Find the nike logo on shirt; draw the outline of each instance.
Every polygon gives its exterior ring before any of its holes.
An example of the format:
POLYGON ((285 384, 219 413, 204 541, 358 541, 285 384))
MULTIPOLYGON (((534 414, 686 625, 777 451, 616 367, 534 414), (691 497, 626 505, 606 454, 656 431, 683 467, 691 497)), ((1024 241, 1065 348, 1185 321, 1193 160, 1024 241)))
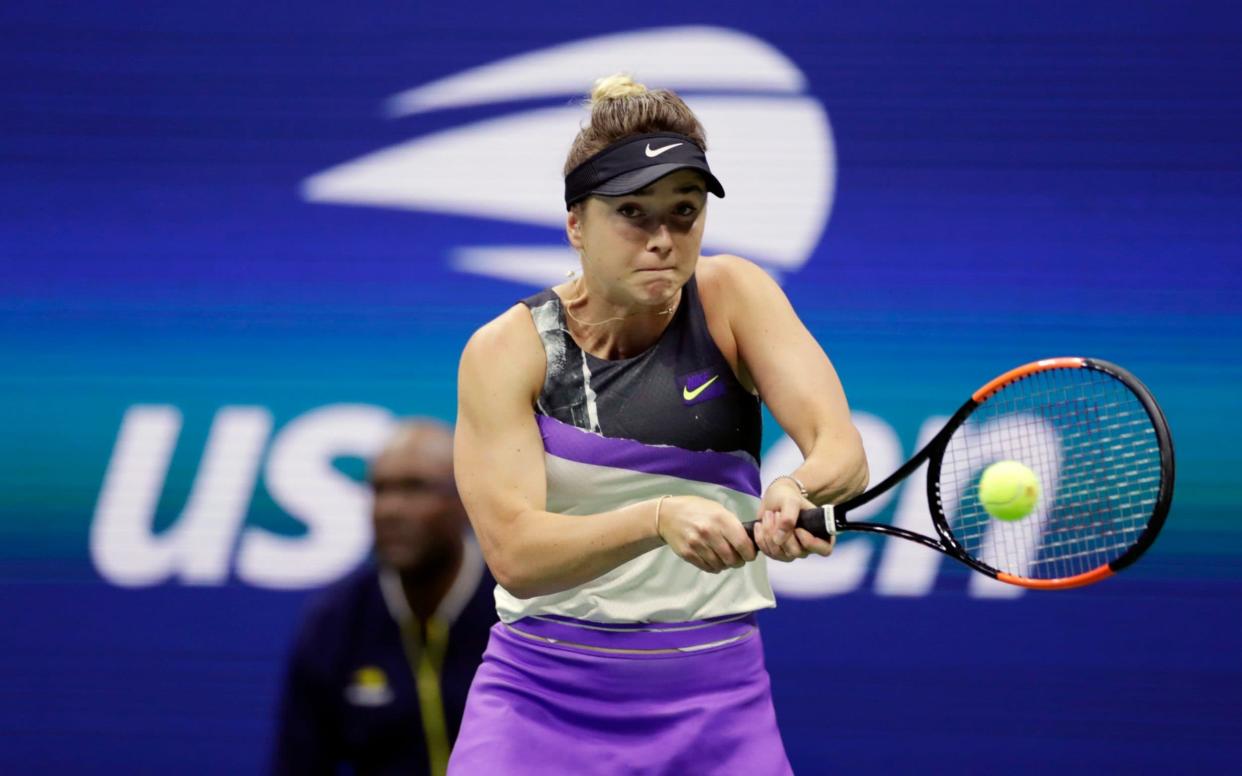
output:
POLYGON ((683 387, 683 397, 684 401, 692 401, 717 380, 720 375, 714 375, 711 379, 707 381, 693 390, 691 390, 687 387, 683 387))

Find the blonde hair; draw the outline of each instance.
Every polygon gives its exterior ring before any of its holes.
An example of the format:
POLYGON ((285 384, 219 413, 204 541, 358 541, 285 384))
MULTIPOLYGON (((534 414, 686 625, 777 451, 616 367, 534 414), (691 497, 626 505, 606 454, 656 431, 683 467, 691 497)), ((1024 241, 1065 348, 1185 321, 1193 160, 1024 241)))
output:
POLYGON ((563 171, 566 175, 584 161, 608 146, 627 137, 656 132, 671 132, 687 136, 706 152, 706 136, 704 128, 691 110, 677 94, 667 89, 648 90, 646 86, 633 80, 629 74, 617 73, 597 80, 591 93, 589 103, 591 114, 589 123, 580 130, 572 143, 563 171))

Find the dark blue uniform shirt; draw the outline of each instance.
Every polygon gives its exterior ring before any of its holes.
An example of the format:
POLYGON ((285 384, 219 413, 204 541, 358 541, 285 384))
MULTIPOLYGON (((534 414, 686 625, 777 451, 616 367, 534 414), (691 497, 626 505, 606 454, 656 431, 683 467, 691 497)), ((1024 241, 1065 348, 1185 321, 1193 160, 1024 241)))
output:
MULTIPOLYGON (((272 771, 276 774, 332 774, 352 771, 358 774, 429 774, 429 755, 415 677, 417 669, 398 621, 410 616, 396 576, 369 563, 315 596, 296 638, 286 673, 272 771)), ((489 627, 496 621, 492 582, 476 545, 469 545, 456 581, 437 612, 450 624, 439 681, 449 745, 456 738, 470 685, 487 643, 489 627)))

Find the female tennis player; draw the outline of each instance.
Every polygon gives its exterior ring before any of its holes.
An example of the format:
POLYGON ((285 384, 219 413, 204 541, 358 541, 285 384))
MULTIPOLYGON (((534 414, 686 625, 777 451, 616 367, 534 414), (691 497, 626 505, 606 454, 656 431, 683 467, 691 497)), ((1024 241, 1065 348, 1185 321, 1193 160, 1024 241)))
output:
POLYGON ((576 136, 564 168, 568 242, 581 254, 582 275, 524 300, 474 333, 461 358, 455 468, 459 489, 497 584, 499 620, 475 679, 449 770, 453 774, 596 773, 788 773, 790 769, 776 723, 754 612, 776 605, 765 570, 741 522, 756 520, 755 542, 764 555, 782 561, 831 552, 832 545, 793 526, 800 508, 848 498, 863 490, 868 478, 862 446, 835 370, 776 285, 760 267, 735 256, 700 257, 708 194, 724 197, 724 188, 708 167, 704 128, 678 96, 616 76, 599 81, 592 95, 591 122, 576 136), (761 398, 802 450, 806 462, 760 492, 761 398))

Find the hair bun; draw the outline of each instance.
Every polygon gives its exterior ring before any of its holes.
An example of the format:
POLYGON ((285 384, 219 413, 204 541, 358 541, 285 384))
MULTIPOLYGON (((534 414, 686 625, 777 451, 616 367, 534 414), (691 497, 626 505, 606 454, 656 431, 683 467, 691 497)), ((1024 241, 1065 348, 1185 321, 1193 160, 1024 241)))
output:
POLYGON ((646 94, 648 90, 645 85, 635 82, 630 75, 623 73, 617 73, 606 77, 601 78, 596 81, 589 100, 593 106, 601 102, 646 94))
POLYGON ((563 174, 567 175, 577 166, 612 143, 634 135, 667 132, 688 136, 703 151, 707 149, 705 133, 701 124, 690 109, 675 92, 662 88, 650 90, 625 73, 616 73, 596 80, 590 95, 589 107, 590 119, 579 131, 573 142, 565 163, 563 174))

